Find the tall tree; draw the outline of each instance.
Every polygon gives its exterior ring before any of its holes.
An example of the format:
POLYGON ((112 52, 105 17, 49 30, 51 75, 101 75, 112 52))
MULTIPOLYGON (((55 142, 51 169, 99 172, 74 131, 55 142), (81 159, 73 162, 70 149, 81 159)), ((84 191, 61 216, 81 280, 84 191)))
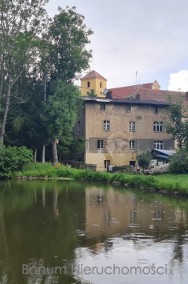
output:
MULTIPOLYGON (((43 102, 46 102, 47 98, 47 88, 50 82, 51 70, 50 50, 50 44, 48 34, 48 30, 44 31, 43 32, 43 36, 42 38, 38 40, 38 48, 40 60, 39 63, 39 70, 38 70, 40 75, 41 81, 43 85, 43 102)), ((42 163, 44 163, 46 159, 46 145, 50 142, 46 141, 45 140, 42 146, 42 163)))
POLYGON ((76 104, 75 95, 77 91, 72 84, 79 74, 89 66, 89 60, 91 56, 91 51, 87 50, 87 46, 90 42, 89 37, 92 33, 91 29, 87 29, 84 23, 84 16, 77 13, 75 7, 70 8, 68 7, 64 9, 59 8, 59 13, 53 19, 49 27, 49 33, 44 38, 48 44, 49 50, 48 48, 50 64, 51 90, 50 98, 47 98, 46 105, 46 109, 48 109, 48 114, 50 118, 49 124, 49 132, 52 138, 52 147, 53 149, 52 154, 53 158, 52 159, 55 164, 58 160, 57 153, 57 138, 61 138, 61 141, 69 140, 73 131, 73 123, 75 119, 76 104))
POLYGON ((59 14, 56 15, 50 25, 49 30, 48 38, 51 44, 50 49, 51 70, 51 74, 52 80, 60 79, 64 81, 64 82, 68 82, 75 79, 77 74, 81 73, 84 69, 88 68, 89 60, 91 56, 91 51, 88 51, 86 47, 90 42, 89 37, 93 32, 89 29, 87 29, 84 23, 84 16, 77 13, 75 7, 69 8, 68 6, 67 9, 63 9, 59 8, 59 14))
POLYGON ((61 141, 61 144, 70 144, 72 140, 73 128, 77 115, 81 99, 79 99, 80 93, 78 88, 71 83, 65 83, 60 80, 56 83, 54 94, 53 96, 49 96, 45 105, 46 116, 43 118, 48 126, 49 136, 52 140, 52 161, 54 164, 58 162, 58 158, 57 147, 58 142, 61 141))
POLYGON ((24 145, 32 149, 36 153, 38 148, 41 148, 42 143, 46 140, 46 129, 41 120, 41 113, 43 109, 42 103, 43 99, 43 82, 39 80, 37 81, 33 78, 24 78, 23 82, 19 82, 19 85, 16 91, 16 94, 19 93, 19 99, 13 95, 11 102, 9 111, 9 115, 7 120, 5 142, 6 145, 14 145, 19 146, 24 145))
POLYGON ((14 92, 16 85, 24 70, 30 71, 33 67, 35 62, 37 62, 37 55, 35 45, 35 38, 40 35, 42 30, 45 25, 47 16, 44 8, 43 7, 49 0, 13 0, 9 1, 5 0, 0 0, 0 75, 0 104, 2 108, 0 136, 0 145, 3 145, 5 130, 10 103, 11 96, 14 92))
POLYGON ((166 127, 167 133, 172 134, 172 135, 177 142, 177 145, 179 149, 182 149, 183 146, 186 145, 188 146, 188 122, 185 118, 185 116, 186 110, 182 101, 180 100, 179 100, 175 102, 170 101, 169 112, 169 122, 166 123, 166 127))

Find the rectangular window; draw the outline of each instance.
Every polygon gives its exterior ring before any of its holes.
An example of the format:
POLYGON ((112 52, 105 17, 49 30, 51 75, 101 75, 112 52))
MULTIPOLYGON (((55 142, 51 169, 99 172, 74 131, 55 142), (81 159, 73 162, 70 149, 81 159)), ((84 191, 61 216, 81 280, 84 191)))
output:
POLYGON ((110 160, 104 160, 104 167, 107 169, 110 165, 110 160))
POLYGON ((164 144, 163 141, 154 141, 154 149, 163 149, 164 148, 164 144))
POLYGON ((154 113, 157 114, 158 114, 159 110, 160 109, 156 106, 155 108, 154 106, 154 113))
POLYGON ((101 103, 100 108, 101 111, 105 111, 106 105, 103 103, 101 103))
POLYGON ((129 124, 129 131, 134 132, 135 130, 135 121, 130 121, 129 124))
POLYGON ((104 147, 104 140, 97 140, 97 149, 103 149, 104 147))
POLYGON ((156 132, 162 132, 163 130, 163 122, 161 122, 155 121, 153 124, 153 131, 156 132))
POLYGON ((125 107, 125 111, 127 112, 131 112, 131 106, 129 105, 125 107))
POLYGON ((129 143, 129 148, 131 149, 135 149, 135 140, 130 140, 129 143))
POLYGON ((103 123, 104 129, 105 131, 109 131, 110 129, 110 121, 108 120, 104 120, 104 125, 103 123))

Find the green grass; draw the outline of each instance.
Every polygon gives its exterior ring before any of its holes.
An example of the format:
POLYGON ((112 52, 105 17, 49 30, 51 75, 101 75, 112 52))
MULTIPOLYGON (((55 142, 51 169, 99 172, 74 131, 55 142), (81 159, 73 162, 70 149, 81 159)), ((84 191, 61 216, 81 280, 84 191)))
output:
POLYGON ((50 163, 43 163, 45 164, 39 163, 31 163, 25 167, 23 171, 19 172, 16 172, 11 176, 16 177, 24 177, 22 176, 29 177, 56 177, 57 175, 57 168, 53 167, 50 163))
POLYGON ((166 174, 154 176, 143 175, 139 174, 125 173, 114 173, 100 172, 96 172, 89 170, 83 169, 85 170, 71 168, 61 165, 53 166, 49 163, 41 164, 43 163, 33 163, 24 168, 23 172, 17 172, 12 175, 13 178, 24 177, 34 177, 38 178, 42 177, 49 178, 71 178, 75 180, 83 180, 95 182, 118 184, 122 186, 129 186, 144 189, 154 189, 158 191, 165 190, 170 193, 175 193, 179 192, 182 194, 188 194, 188 175, 184 174, 185 175, 166 174))
POLYGON ((155 178, 157 182, 158 188, 167 190, 172 192, 174 191, 178 191, 182 193, 188 193, 188 174, 180 174, 182 175, 174 174, 163 174, 165 175, 161 175, 155 176, 155 178))

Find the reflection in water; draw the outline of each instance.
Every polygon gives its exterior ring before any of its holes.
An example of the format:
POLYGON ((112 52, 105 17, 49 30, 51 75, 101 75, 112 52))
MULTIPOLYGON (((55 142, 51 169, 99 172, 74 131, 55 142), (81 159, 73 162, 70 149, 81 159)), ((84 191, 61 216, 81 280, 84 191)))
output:
POLYGON ((187 270, 188 262, 188 200, 179 200, 158 195, 115 189, 111 187, 102 187, 67 181, 25 181, 17 182, 1 182, 0 187, 0 284, 19 283, 37 284, 42 283, 71 283, 145 283, 156 283, 160 281, 165 284, 174 283, 185 283, 188 274, 187 270))

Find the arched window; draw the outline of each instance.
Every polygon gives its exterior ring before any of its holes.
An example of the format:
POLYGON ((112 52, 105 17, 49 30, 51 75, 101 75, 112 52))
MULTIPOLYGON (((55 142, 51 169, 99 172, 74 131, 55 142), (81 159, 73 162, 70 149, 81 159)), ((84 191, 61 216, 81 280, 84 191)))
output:
POLYGON ((87 82, 87 87, 90 88, 90 81, 87 82))
POLYGON ((102 82, 100 82, 100 88, 104 87, 103 86, 102 82))

